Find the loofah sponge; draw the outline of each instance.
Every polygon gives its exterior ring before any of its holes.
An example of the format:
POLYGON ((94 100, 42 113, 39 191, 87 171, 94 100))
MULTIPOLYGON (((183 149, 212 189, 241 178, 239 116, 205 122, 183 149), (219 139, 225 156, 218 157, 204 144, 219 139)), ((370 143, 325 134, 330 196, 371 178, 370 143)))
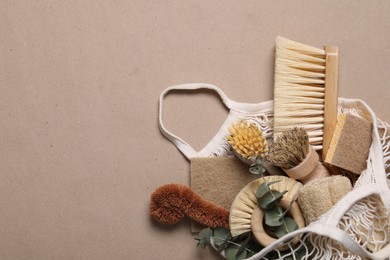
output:
POLYGON ((299 191, 298 199, 298 203, 301 209, 305 219, 306 225, 308 225, 316 220, 325 213, 352 189, 351 183, 347 177, 335 175, 333 176, 313 180, 302 187, 299 191))
POLYGON ((325 162, 357 174, 361 174, 362 171, 366 169, 369 151, 372 141, 372 123, 360 117, 349 114, 341 114, 338 118, 338 120, 330 145, 325 161, 325 162))

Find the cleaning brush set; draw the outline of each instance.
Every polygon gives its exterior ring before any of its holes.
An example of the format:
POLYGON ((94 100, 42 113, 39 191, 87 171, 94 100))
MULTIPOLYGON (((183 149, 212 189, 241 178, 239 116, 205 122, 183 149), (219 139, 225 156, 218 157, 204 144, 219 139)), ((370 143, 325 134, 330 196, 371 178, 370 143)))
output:
POLYGON ((212 246, 227 259, 388 259, 390 255, 390 125, 378 119, 368 105, 360 100, 338 98, 338 47, 326 46, 323 50, 280 37, 276 40, 274 100, 255 104, 237 102, 228 98, 220 88, 210 84, 186 84, 170 87, 161 93, 159 105, 159 124, 162 134, 175 144, 191 163, 190 186, 171 184, 161 186, 151 196, 150 213, 154 219, 164 224, 174 224, 187 215, 193 220, 192 230, 200 247, 212 246), (164 98, 170 91, 177 90, 190 91, 200 89, 208 89, 216 92, 229 110, 227 118, 217 133, 203 149, 197 151, 186 142, 166 129, 163 123, 164 98))

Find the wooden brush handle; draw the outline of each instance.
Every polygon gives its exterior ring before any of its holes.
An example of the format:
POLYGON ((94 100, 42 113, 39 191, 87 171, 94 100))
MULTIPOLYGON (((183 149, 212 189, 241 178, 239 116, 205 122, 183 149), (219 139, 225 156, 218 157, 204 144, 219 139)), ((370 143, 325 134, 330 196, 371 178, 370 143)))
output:
POLYGON ((290 169, 283 169, 289 177, 294 179, 298 179, 304 184, 312 180, 320 178, 327 177, 330 175, 328 170, 323 164, 319 162, 319 157, 317 153, 311 145, 309 152, 304 160, 298 165, 290 169))
POLYGON ((317 153, 311 145, 310 148, 309 152, 304 160, 298 165, 290 169, 283 169, 284 171, 290 178, 299 180, 307 178, 307 176, 311 174, 312 172, 316 167, 319 161, 319 157, 317 153))
POLYGON ((320 162, 318 162, 312 173, 303 178, 300 179, 300 181, 304 184, 305 184, 313 180, 322 178, 329 177, 330 175, 329 170, 320 162))
MULTIPOLYGON (((263 210, 256 206, 252 214, 251 221, 251 226, 252 232, 256 239, 261 245, 265 247, 271 244, 278 239, 272 237, 268 235, 264 228, 264 214, 263 210)), ((297 224, 299 228, 303 228, 305 226, 304 219, 298 204, 294 201, 289 211, 292 217, 297 224)), ((291 200, 287 198, 282 198, 279 205, 284 210, 288 208, 291 202, 291 200)), ((293 244, 299 243, 299 235, 293 239, 293 244)), ((288 249, 288 245, 285 245, 277 248, 280 250, 284 250, 288 249)))
POLYGON ((323 139, 323 143, 322 158, 324 162, 334 131, 337 121, 338 97, 338 68, 339 64, 338 57, 338 47, 334 46, 325 46, 326 57, 325 78, 325 86, 324 109, 324 118, 323 139))
POLYGON ((151 194, 150 213, 153 218, 164 224, 174 224, 180 221, 185 215, 198 222, 209 227, 213 227, 222 226, 228 228, 229 226, 229 211, 202 198, 187 186, 178 184, 168 184, 162 186, 151 194))

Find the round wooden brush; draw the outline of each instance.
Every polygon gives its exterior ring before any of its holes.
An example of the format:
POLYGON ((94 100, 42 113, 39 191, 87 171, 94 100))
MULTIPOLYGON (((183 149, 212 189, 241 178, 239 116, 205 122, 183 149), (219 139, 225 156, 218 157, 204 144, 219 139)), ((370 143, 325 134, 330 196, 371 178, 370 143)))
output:
MULTIPOLYGON (((294 180, 284 176, 266 176, 253 181, 245 186, 236 196, 230 208, 229 223, 231 233, 233 237, 251 231, 260 244, 267 246, 277 239, 269 236, 262 227, 264 215, 258 205, 258 200, 256 196, 256 191, 262 183, 274 183, 270 185, 270 189, 276 190, 281 192, 286 191, 280 203, 283 208, 287 208, 290 203, 295 200, 302 185, 302 184, 294 180)), ((290 210, 292 216, 300 228, 304 227, 304 220, 299 208, 298 204, 294 202, 290 210)))
POLYGON ((268 161, 277 166, 281 167, 290 178, 297 179, 305 183, 309 182, 311 180, 329 176, 329 172, 325 166, 320 162, 318 154, 310 144, 307 132, 302 128, 294 128, 284 132, 279 136, 271 147, 267 157, 268 161))

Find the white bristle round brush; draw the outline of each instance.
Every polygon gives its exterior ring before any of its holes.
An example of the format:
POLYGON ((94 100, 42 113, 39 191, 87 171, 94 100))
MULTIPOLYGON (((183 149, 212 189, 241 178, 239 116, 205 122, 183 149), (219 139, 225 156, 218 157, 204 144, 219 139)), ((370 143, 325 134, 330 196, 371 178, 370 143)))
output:
POLYGON ((271 237, 264 231, 263 224, 263 220, 264 214, 258 205, 258 200, 256 196, 256 192, 260 185, 265 182, 269 183, 276 182, 270 185, 270 189, 280 191, 280 192, 287 191, 284 195, 280 203, 280 204, 285 210, 292 201, 293 204, 290 210, 292 216, 300 228, 304 228, 304 220, 298 205, 295 201, 298 195, 299 190, 302 186, 302 184, 290 178, 283 176, 266 176, 253 181, 247 185, 238 193, 233 202, 230 209, 229 224, 232 236, 234 237, 247 232, 252 231, 257 241, 263 246, 267 246, 277 239, 271 237))

